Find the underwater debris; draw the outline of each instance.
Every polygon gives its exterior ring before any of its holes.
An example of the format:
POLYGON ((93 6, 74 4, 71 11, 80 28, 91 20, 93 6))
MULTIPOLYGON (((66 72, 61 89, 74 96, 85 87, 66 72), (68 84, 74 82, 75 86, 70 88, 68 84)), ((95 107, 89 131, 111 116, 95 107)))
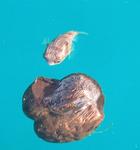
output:
POLYGON ((25 92, 23 96, 23 110, 25 114, 34 120, 34 127, 35 131, 39 137, 47 141, 54 142, 68 142, 77 140, 81 139, 96 129, 104 118, 103 109, 104 101, 104 97, 100 87, 96 81, 84 74, 79 73, 75 73, 65 77, 61 80, 51 79, 41 77, 36 79, 29 87, 25 92))
POLYGON ((70 31, 68 32, 63 34, 59 36, 49 44, 48 43, 48 47, 46 48, 44 56, 47 61, 49 65, 54 65, 59 64, 71 53, 72 49, 72 43, 74 39, 77 35, 81 33, 82 34, 87 34, 83 32, 71 31, 70 31))

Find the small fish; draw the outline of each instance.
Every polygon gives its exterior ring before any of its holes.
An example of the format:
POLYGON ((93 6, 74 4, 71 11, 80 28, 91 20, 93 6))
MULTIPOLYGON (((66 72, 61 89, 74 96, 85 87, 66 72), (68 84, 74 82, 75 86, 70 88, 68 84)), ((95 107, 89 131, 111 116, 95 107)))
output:
POLYGON ((72 31, 68 31, 70 32, 67 32, 59 36, 55 39, 49 44, 48 45, 45 51, 45 52, 44 56, 47 61, 49 65, 54 65, 59 64, 71 53, 72 49, 72 43, 74 39, 77 35, 82 33, 83 34, 87 34, 83 32, 72 31))

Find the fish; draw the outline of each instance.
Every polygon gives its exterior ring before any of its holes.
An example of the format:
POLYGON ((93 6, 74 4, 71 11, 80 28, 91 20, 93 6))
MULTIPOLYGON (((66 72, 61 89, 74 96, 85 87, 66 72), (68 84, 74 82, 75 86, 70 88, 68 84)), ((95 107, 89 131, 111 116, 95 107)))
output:
POLYGON ((46 141, 50 142, 61 143, 70 142, 83 139, 85 136, 89 135, 94 132, 104 119, 104 94, 99 84, 91 77, 85 74, 81 73, 74 73, 63 77, 63 78, 59 79, 43 77, 39 77, 34 80, 29 86, 24 93, 23 97, 22 106, 23 110, 26 115, 34 120, 34 129, 36 134, 41 138, 46 141))
POLYGON ((87 34, 86 32, 70 31, 65 33, 61 35, 60 35, 51 42, 48 45, 47 43, 47 48, 45 50, 44 57, 47 61, 49 65, 55 65, 59 64, 64 61, 65 58, 69 55, 70 55, 70 54, 72 50, 72 45, 75 38, 78 34, 87 34))

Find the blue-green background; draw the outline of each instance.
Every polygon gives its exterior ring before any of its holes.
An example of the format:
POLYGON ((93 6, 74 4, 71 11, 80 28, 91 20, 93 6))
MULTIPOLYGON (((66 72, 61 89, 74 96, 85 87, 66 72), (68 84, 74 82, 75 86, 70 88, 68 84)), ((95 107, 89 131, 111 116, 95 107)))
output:
POLYGON ((87 149, 90 150, 120 150, 131 150, 140 149, 140 1, 138 0, 1 0, 0 3, 0 150, 45 150, 49 149, 54 150, 74 150, 78 149, 83 150, 87 149), (105 95, 105 118, 98 130, 101 131, 108 130, 100 134, 98 132, 80 141, 66 144, 57 144, 45 142, 37 137, 33 129, 33 121, 26 117, 22 111, 22 96, 24 91, 27 87, 36 77, 41 76, 56 78, 61 78, 73 72, 80 72, 85 73, 97 80, 101 86, 105 95), (61 64, 50 68, 42 56, 45 46, 43 44, 47 39, 51 40, 59 34, 73 29, 89 33, 89 35, 80 35, 74 45, 74 50, 70 58, 67 59, 61 64))

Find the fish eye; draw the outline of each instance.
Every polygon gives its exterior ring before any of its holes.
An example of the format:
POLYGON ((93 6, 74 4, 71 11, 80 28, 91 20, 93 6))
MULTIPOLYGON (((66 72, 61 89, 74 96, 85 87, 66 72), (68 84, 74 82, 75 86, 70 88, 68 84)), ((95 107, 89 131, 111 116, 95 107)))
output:
POLYGON ((56 60, 56 63, 60 63, 61 62, 60 58, 59 60, 56 60))
POLYGON ((61 61, 59 60, 56 62, 59 63, 61 61))

